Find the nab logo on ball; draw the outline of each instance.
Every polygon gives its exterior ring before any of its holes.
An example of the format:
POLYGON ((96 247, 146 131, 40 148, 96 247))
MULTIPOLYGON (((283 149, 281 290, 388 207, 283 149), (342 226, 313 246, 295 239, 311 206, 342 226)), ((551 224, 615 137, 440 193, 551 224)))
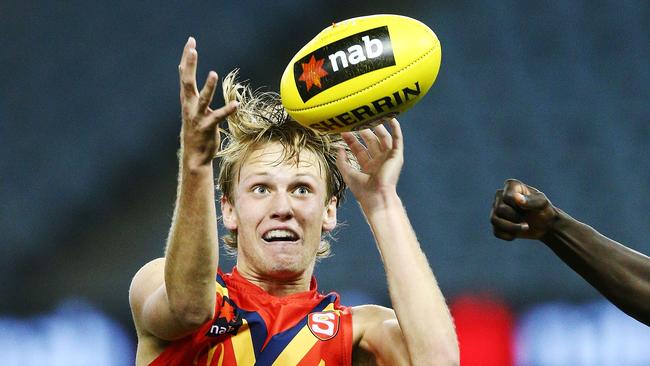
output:
POLYGON ((440 66, 441 56, 440 42, 434 32, 426 25, 414 19, 398 15, 380 14, 344 20, 324 29, 293 56, 283 72, 280 84, 280 94, 283 105, 289 116, 302 125, 322 133, 338 133, 371 127, 409 109, 424 97, 435 81, 440 66))
POLYGON ((303 102, 307 101, 316 95, 334 86, 358 76, 387 67, 395 65, 395 61, 388 27, 382 26, 352 35, 327 45, 316 50, 294 63, 293 69, 296 85, 303 102))
POLYGON ((339 329, 340 319, 339 313, 334 311, 326 311, 322 312, 310 313, 308 317, 308 327, 314 336, 323 341, 329 340, 337 335, 339 329))

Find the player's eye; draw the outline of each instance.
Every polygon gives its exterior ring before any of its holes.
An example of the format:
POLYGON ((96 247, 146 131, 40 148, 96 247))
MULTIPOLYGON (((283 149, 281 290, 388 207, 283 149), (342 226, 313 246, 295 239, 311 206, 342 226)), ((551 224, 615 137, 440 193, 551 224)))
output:
POLYGON ((252 192, 254 193, 261 194, 265 194, 269 192, 268 187, 267 187, 263 185, 257 185, 252 188, 252 192))
POLYGON ((305 195, 310 193, 311 192, 309 188, 306 186, 299 186, 294 189, 294 194, 299 195, 305 195))

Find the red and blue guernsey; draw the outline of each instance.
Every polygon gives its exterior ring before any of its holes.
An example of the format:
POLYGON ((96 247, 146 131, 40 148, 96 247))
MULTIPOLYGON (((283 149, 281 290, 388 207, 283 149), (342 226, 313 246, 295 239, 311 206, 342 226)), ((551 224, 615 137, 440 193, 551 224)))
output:
POLYGON ((217 302, 214 318, 201 327, 196 333, 169 344, 149 366, 184 366, 189 365, 212 366, 294 366, 326 366, 351 365, 352 343, 352 320, 350 308, 340 305, 338 293, 323 295, 317 292, 316 279, 312 278, 309 291, 282 297, 275 297, 243 278, 234 267, 232 273, 224 274, 219 270, 216 283, 217 302))

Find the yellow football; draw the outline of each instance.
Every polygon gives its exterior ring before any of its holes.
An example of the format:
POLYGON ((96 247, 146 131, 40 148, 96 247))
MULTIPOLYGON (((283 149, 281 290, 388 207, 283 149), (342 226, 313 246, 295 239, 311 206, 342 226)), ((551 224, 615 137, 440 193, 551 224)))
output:
POLYGON ((408 17, 395 15, 374 15, 349 19, 333 24, 322 31, 299 51, 288 64, 281 78, 280 93, 282 102, 289 115, 304 126, 326 133, 335 133, 372 127, 410 108, 424 96, 435 81, 441 63, 441 49, 439 40, 429 27, 419 21, 408 17))

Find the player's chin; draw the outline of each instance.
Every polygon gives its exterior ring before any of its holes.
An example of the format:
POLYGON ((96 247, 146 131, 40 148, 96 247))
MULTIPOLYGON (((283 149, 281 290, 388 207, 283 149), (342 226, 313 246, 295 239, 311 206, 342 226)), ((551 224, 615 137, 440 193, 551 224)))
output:
POLYGON ((262 239, 262 249, 266 252, 267 256, 271 257, 272 263, 277 263, 294 262, 297 258, 302 256, 304 249, 302 240, 298 239, 293 241, 274 241, 270 242, 262 239))
POLYGON ((279 256, 272 259, 272 263, 269 269, 269 275, 275 278, 282 279, 291 279, 301 275, 308 269, 304 261, 299 258, 284 256, 279 256))

